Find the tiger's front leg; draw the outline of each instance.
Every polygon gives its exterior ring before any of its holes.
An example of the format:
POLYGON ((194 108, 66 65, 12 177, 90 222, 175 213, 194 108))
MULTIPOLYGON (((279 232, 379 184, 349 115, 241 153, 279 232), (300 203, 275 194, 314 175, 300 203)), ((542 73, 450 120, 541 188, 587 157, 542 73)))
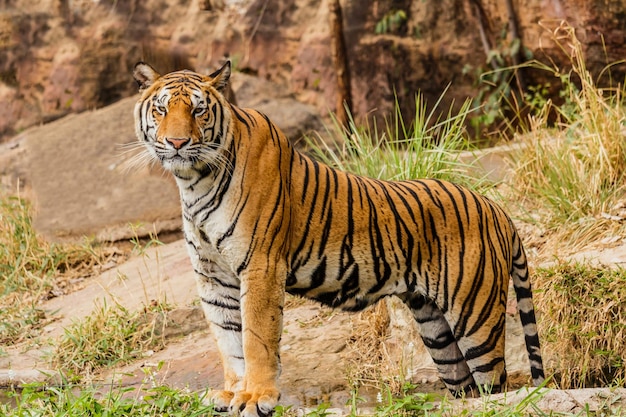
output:
MULTIPOLYGON (((284 273, 275 265, 270 265, 270 271, 266 268, 256 269, 252 268, 241 273, 241 299, 243 355, 245 359, 245 370, 242 390, 236 392, 230 406, 230 413, 235 415, 238 411, 242 417, 255 417, 271 415, 278 402, 280 394, 278 386, 278 379, 280 372, 279 344, 281 339, 285 286, 284 273)), ((269 262, 263 261, 265 267, 269 262)))
POLYGON ((243 389, 243 384, 245 369, 245 364, 242 345, 240 299, 240 288, 238 279, 231 273, 226 273, 214 263, 197 269, 197 278, 198 292, 205 315, 217 344, 224 370, 224 389, 211 391, 209 399, 217 411, 228 411, 235 394, 243 389))

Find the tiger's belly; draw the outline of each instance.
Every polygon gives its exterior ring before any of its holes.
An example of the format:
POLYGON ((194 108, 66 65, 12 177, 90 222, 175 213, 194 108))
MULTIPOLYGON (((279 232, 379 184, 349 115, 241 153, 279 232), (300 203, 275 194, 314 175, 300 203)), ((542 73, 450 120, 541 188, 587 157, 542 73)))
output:
POLYGON ((315 300, 329 306, 351 311, 359 311, 374 303, 384 296, 404 293, 417 287, 417 275, 413 272, 402 271, 389 265, 385 268, 368 261, 353 261, 349 263, 335 262, 330 262, 326 256, 322 256, 319 260, 299 266, 293 266, 287 277, 286 288, 288 293, 315 300))

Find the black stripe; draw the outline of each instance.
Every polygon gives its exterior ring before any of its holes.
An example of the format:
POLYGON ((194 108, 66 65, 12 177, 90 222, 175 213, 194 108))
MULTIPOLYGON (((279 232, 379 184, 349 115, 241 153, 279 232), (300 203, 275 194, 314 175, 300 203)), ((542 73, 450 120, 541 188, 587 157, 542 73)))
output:
POLYGON ((433 357, 433 362, 437 365, 455 365, 461 363, 465 361, 465 359, 463 356, 456 358, 437 358, 433 357))
POLYGON ((240 332, 242 331, 242 327, 240 323, 232 322, 227 321, 222 323, 212 322, 212 324, 216 325, 221 328, 225 330, 230 331, 240 332))
POLYGON ((505 323, 505 316, 503 313, 499 318, 498 323, 490 329, 489 337, 484 342, 479 344, 475 343, 471 348, 467 349, 464 353, 465 358, 469 361, 483 356, 493 351, 497 343, 503 336, 504 327, 505 323))
POLYGON ((209 281, 213 281, 222 287, 227 288, 233 289, 240 290, 240 289, 239 285, 231 284, 225 282, 219 279, 214 276, 210 276, 203 272, 203 271, 194 268, 194 272, 209 281))
MULTIPOLYGON (((305 246, 309 237, 309 232, 317 201, 318 194, 319 192, 318 181, 314 181, 314 190, 310 205, 311 208, 309 212, 301 240, 296 248, 293 252, 291 261, 292 267, 296 265, 296 261, 300 255, 305 246)), ((314 178, 317 179, 319 171, 319 164, 313 160, 309 159, 305 160, 306 164, 305 172, 309 173, 312 167, 315 173, 314 178)), ((302 191, 305 192, 308 188, 302 191)), ((307 262, 302 262, 303 264, 307 262)))
POLYGON ((473 372, 489 373, 493 371, 496 366, 504 362, 504 358, 502 357, 497 357, 488 362, 475 367, 472 371, 473 372))
POLYGON ((532 292, 530 287, 516 286, 514 286, 515 291, 516 295, 518 301, 529 298, 532 298, 532 292))
POLYGON ((220 238, 216 241, 216 248, 219 250, 224 240, 232 235, 238 223, 241 214, 246 206, 248 198, 247 194, 243 202, 239 207, 237 212, 229 227, 220 238))
POLYGON ((536 319, 534 309, 527 312, 522 311, 518 310, 520 317, 520 321, 523 326, 529 324, 534 324, 536 323, 536 319))
POLYGON ((213 300, 208 299, 204 297, 201 297, 201 301, 207 304, 218 307, 230 310, 239 310, 239 304, 229 304, 223 301, 215 299, 213 300))
POLYGON ((425 346, 431 349, 435 349, 439 350, 443 349, 456 342, 456 340, 453 335, 451 331, 447 330, 438 335, 434 338, 425 336, 421 336, 425 346))
POLYGON ((237 119, 242 125, 246 127, 248 136, 252 136, 252 132, 250 126, 248 122, 243 116, 244 115, 248 115, 246 116, 251 117, 246 112, 239 108, 234 106, 231 106, 232 113, 234 114, 237 119))

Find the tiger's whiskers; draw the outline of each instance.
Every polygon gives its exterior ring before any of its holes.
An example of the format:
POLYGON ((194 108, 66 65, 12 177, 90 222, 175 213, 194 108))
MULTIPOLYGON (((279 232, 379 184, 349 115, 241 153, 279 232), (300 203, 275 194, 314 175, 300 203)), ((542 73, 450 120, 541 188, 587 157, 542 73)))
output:
POLYGON ((123 161, 120 165, 123 172, 127 174, 133 171, 141 170, 146 168, 151 169, 157 164, 158 159, 153 156, 142 142, 133 142, 119 145, 120 152, 118 154, 123 161))

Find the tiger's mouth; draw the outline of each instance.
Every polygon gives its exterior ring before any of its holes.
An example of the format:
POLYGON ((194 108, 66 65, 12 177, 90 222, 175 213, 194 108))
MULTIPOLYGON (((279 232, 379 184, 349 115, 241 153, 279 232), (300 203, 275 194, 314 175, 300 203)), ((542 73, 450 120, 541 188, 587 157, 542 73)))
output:
POLYGON ((192 171, 197 172, 204 172, 226 170, 230 170, 230 162, 216 149, 210 148, 203 146, 198 148, 177 150, 173 149, 165 149, 153 147, 153 154, 164 169, 173 173, 178 176, 183 175, 192 171))
POLYGON ((221 139, 222 135, 216 135, 217 140, 211 141, 202 140, 196 141, 192 140, 177 147, 170 143, 154 138, 149 142, 144 143, 149 150, 149 153, 155 162, 158 162, 165 170, 173 173, 177 176, 187 176, 193 172, 231 172, 233 168, 234 163, 231 159, 232 151, 225 149, 221 139))
POLYGON ((177 153, 176 154, 167 156, 163 156, 161 159, 162 162, 171 162, 169 163, 176 162, 181 163, 190 162, 189 158, 187 158, 177 153))
POLYGON ((194 163, 198 161, 198 157, 183 151, 174 149, 162 149, 158 147, 152 147, 153 154, 162 166, 167 170, 173 170, 188 169, 193 167, 194 163))

